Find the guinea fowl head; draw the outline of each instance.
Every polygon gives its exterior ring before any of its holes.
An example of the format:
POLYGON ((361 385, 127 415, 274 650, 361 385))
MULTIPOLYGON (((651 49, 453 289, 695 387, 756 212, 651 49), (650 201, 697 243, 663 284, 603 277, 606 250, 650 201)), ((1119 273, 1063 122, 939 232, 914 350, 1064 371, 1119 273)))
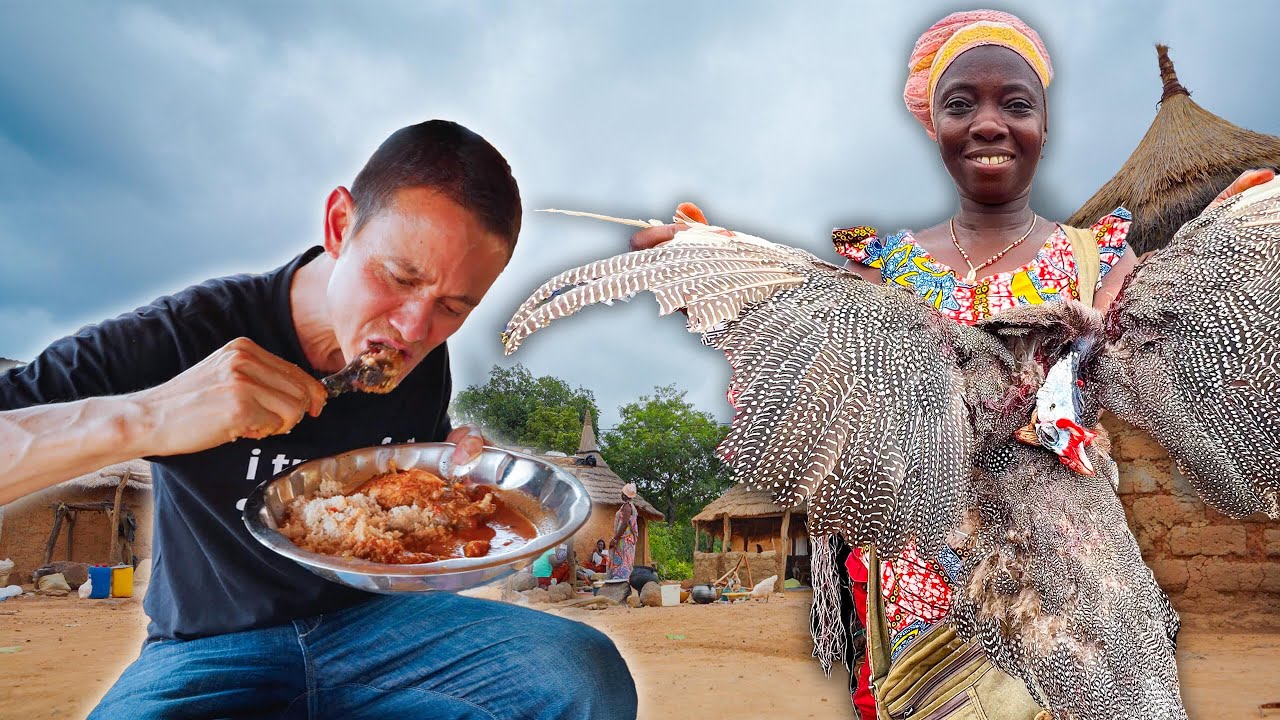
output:
POLYGON ((1097 473, 1085 450, 1096 438, 1097 433, 1081 424, 1083 401, 1081 390, 1083 383, 1078 374, 1080 357, 1088 351, 1078 346, 1052 366, 1037 394, 1036 407, 1030 423, 1019 430, 1014 437, 1027 444, 1038 445, 1054 452, 1068 468, 1079 474, 1092 477, 1097 473))

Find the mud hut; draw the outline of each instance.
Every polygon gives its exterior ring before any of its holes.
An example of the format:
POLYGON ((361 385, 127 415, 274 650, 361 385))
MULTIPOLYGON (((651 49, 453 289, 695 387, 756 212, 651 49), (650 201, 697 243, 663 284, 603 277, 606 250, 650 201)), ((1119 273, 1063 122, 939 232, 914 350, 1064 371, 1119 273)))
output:
POLYGON ((0 507, 0 558, 10 558, 14 561, 13 578, 29 581, 31 572, 50 559, 97 563, 128 562, 150 556, 152 517, 152 488, 149 464, 141 459, 112 465, 42 490, 0 507), (124 532, 112 542, 112 511, 118 501, 124 532))
MULTIPOLYGON (((732 569, 744 555, 750 567, 751 579, 758 581, 772 575, 779 576, 778 589, 785 580, 794 578, 806 587, 810 581, 809 553, 806 505, 788 508, 777 505, 767 491, 751 490, 737 483, 708 505, 692 519, 695 533, 694 578, 698 583, 714 581, 732 569), (719 551, 715 550, 715 539, 719 539, 719 551), (704 532, 709 539, 703 541, 704 532)), ((739 574, 744 583, 748 580, 744 564, 739 574)))
MULTIPOLYGON (((623 501, 622 488, 625 483, 607 464, 598 446, 589 412, 585 418, 578 451, 571 458, 545 454, 543 458, 571 472, 582 482, 592 500, 592 512, 586 524, 574 537, 574 547, 580 560, 589 560, 597 539, 609 540, 612 536, 615 515, 623 501)), ((641 565, 651 565, 649 546, 648 522, 664 520, 664 515, 638 493, 634 501, 638 512, 639 538, 637 544, 635 563, 641 565)))
POLYGON ((1165 45, 1156 45, 1163 90, 1155 119, 1140 143, 1116 174, 1066 221, 1070 225, 1086 227, 1121 204, 1133 213, 1134 220, 1128 240, 1139 255, 1164 246, 1181 226, 1199 214, 1211 200, 1245 170, 1261 167, 1280 167, 1280 138, 1243 129, 1212 113, 1192 100, 1190 92, 1179 82, 1165 45))

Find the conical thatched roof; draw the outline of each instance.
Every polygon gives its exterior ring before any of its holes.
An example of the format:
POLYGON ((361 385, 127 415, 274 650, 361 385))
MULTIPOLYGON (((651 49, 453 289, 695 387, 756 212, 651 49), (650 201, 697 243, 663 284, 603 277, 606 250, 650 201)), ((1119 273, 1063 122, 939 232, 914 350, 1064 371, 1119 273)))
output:
POLYGON ((1087 227, 1121 204, 1133 213, 1134 221, 1129 237, 1130 245, 1140 254, 1164 246, 1181 226, 1199 214, 1210 201, 1244 171, 1252 168, 1280 166, 1280 138, 1243 129, 1213 114, 1191 100, 1190 94, 1178 80, 1165 45, 1157 45, 1157 51, 1163 86, 1160 107, 1151 126, 1135 150, 1115 175, 1067 221, 1070 225, 1087 227))
MULTIPOLYGON (((735 484, 708 505, 692 519, 693 523, 719 521, 726 515, 733 518, 780 516, 784 514, 785 508, 773 502, 772 496, 768 491, 752 490, 741 484, 735 484)), ((791 509, 793 513, 807 513, 807 504, 803 503, 791 509)))
POLYGON ((599 448, 593 426, 590 412, 585 414, 583 428, 579 447, 575 455, 582 457, 591 455, 595 457, 598 464, 605 464, 599 448))
MULTIPOLYGON (((596 442, 590 414, 585 417, 579 451, 572 457, 558 457, 544 454, 543 459, 566 469, 573 474, 582 482, 594 504, 599 504, 616 506, 623 503, 622 488, 625 482, 605 462, 596 442), (583 464, 588 458, 593 458, 595 465, 583 464)), ((649 520, 660 521, 664 520, 664 515, 638 493, 633 500, 641 516, 649 520)))
POLYGON ((130 477, 126 486, 130 489, 143 490, 152 490, 152 482, 150 463, 144 460, 136 459, 108 466, 61 483, 56 487, 63 487, 81 489, 114 488, 118 486, 121 478, 126 471, 130 472, 130 477))

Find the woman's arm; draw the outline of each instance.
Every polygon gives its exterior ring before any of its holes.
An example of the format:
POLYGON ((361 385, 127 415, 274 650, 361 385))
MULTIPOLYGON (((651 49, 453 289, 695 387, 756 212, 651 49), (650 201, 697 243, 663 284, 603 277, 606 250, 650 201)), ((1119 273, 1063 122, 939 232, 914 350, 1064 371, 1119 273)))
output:
POLYGON ((883 278, 880 270, 851 260, 845 260, 844 269, 859 276, 863 279, 874 284, 882 284, 883 278))
POLYGON ((627 503, 622 506, 618 512, 623 515, 623 519, 613 537, 608 544, 608 548, 614 548, 617 542, 625 532, 629 526, 632 513, 634 512, 631 504, 627 503))
POLYGON ((1094 297, 1093 307, 1105 314, 1118 296, 1123 286, 1125 280, 1137 264, 1136 253, 1130 248, 1110 269, 1094 297))

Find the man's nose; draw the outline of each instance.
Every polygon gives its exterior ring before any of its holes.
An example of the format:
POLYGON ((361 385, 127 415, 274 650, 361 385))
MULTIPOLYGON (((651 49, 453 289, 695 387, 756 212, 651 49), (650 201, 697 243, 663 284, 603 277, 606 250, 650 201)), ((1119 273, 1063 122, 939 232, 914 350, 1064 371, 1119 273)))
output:
POLYGON ((432 305, 424 301, 415 300, 402 304, 390 317, 390 323, 405 342, 412 343, 420 342, 426 339, 430 333, 432 322, 432 305))

